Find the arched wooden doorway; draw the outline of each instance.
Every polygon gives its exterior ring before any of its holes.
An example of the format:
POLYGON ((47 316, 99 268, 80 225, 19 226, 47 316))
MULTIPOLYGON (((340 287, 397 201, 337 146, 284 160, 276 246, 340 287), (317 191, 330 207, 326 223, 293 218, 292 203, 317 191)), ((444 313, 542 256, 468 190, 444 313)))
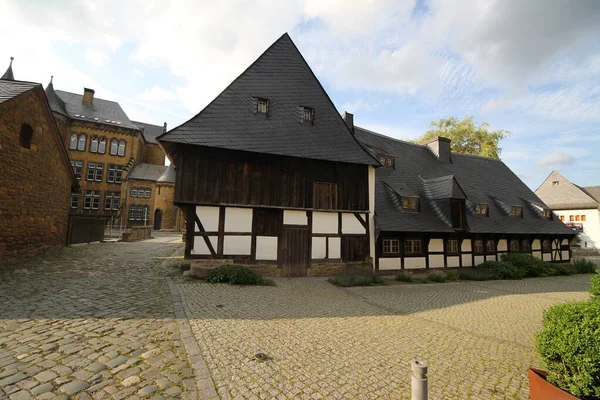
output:
POLYGON ((162 225, 162 210, 158 209, 155 210, 154 221, 154 230, 160 230, 162 225))

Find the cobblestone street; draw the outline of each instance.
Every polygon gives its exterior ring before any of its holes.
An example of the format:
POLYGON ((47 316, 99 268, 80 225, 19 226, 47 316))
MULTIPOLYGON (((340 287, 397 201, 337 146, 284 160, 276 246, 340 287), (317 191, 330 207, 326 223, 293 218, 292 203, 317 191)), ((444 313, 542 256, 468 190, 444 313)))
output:
POLYGON ((106 243, 68 248, 54 255, 3 266, 0 275, 0 398, 81 399, 161 398, 205 399, 215 388, 219 398, 285 399, 289 398, 410 399, 410 360, 418 358, 429 362, 430 399, 524 399, 528 397, 527 367, 541 365, 533 350, 534 334, 540 329, 542 311, 557 302, 586 299, 589 275, 509 281, 470 282, 429 285, 400 285, 343 289, 332 286, 322 278, 274 279, 277 286, 243 287, 204 284, 175 275, 183 248, 179 238, 160 236, 155 239, 136 243, 106 243), (267 361, 254 359, 258 352, 267 353, 267 361))

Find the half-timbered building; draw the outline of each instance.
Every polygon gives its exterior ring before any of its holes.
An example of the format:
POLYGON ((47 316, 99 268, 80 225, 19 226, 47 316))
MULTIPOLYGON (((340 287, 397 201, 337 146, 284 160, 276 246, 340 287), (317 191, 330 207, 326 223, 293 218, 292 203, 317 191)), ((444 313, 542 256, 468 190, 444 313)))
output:
POLYGON ((176 168, 175 203, 187 209, 186 257, 221 261, 228 260, 250 264, 268 274, 285 276, 330 275, 341 272, 350 265, 373 267, 368 258, 374 245, 374 192, 376 159, 362 148, 289 36, 285 33, 212 102, 195 117, 158 138, 176 168))

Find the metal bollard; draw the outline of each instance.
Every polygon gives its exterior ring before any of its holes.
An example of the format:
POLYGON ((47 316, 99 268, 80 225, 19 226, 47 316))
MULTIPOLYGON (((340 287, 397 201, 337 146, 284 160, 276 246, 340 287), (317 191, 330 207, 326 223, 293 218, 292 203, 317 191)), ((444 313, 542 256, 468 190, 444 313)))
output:
POLYGON ((411 361, 412 377, 412 400, 428 400, 428 395, 427 363, 417 360, 411 361))

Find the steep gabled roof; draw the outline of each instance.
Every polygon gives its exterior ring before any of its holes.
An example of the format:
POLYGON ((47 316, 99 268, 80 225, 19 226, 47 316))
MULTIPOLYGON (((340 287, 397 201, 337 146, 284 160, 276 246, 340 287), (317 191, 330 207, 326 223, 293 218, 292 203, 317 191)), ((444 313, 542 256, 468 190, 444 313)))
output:
POLYGON ((395 139, 355 126, 356 137, 359 141, 375 151, 395 157, 395 168, 379 168, 376 172, 376 190, 375 211, 378 228, 383 231, 418 232, 454 232, 451 226, 451 198, 465 198, 467 205, 467 227, 471 233, 572 234, 574 232, 557 219, 551 220, 544 219, 538 211, 532 210, 531 203, 538 204, 544 207, 543 203, 502 161, 489 158, 452 153, 451 162, 440 162, 426 146, 418 145, 395 139), (420 212, 403 210, 390 194, 390 183, 395 183, 405 195, 413 193, 420 198, 420 212), (488 204, 489 217, 476 215, 474 206, 478 203, 488 204), (514 218, 509 215, 511 206, 523 206, 523 218, 514 218))
POLYGON ((164 133, 163 126, 160 126, 137 121, 132 121, 142 132, 146 143, 156 144, 158 143, 156 139, 159 136, 164 133))
POLYGON ((24 93, 40 85, 41 84, 30 82, 17 81, 11 80, 0 80, 0 103, 7 101, 24 93))
POLYGON ((380 165, 357 142, 316 77, 288 35, 284 34, 214 100, 196 116, 158 138, 169 152, 169 143, 176 143, 306 158, 359 164, 380 165), (257 113, 257 103, 259 99, 269 99, 268 114, 257 113), (314 123, 303 121, 303 106, 314 109, 314 123))
POLYGON ((571 182, 556 171, 552 171, 543 183, 536 190, 536 194, 551 208, 556 210, 567 209, 575 209, 596 208, 600 207, 600 203, 594 194, 599 194, 596 190, 597 187, 582 188, 571 182))
POLYGON ((66 109, 65 102, 60 98, 59 98, 54 89, 53 84, 53 77, 51 77, 51 80, 47 86, 45 90, 48 101, 52 110, 53 111, 61 114, 65 116, 68 116, 66 109))
POLYGON ((139 163, 134 166, 127 176, 127 180, 144 180, 151 181, 155 182, 161 178, 169 168, 168 166, 144 163, 139 163))
POLYGON ((14 76, 12 68, 12 63, 14 59, 13 57, 10 57, 10 61, 9 66, 5 72, 0 78, 0 80, 14 80, 14 76))

